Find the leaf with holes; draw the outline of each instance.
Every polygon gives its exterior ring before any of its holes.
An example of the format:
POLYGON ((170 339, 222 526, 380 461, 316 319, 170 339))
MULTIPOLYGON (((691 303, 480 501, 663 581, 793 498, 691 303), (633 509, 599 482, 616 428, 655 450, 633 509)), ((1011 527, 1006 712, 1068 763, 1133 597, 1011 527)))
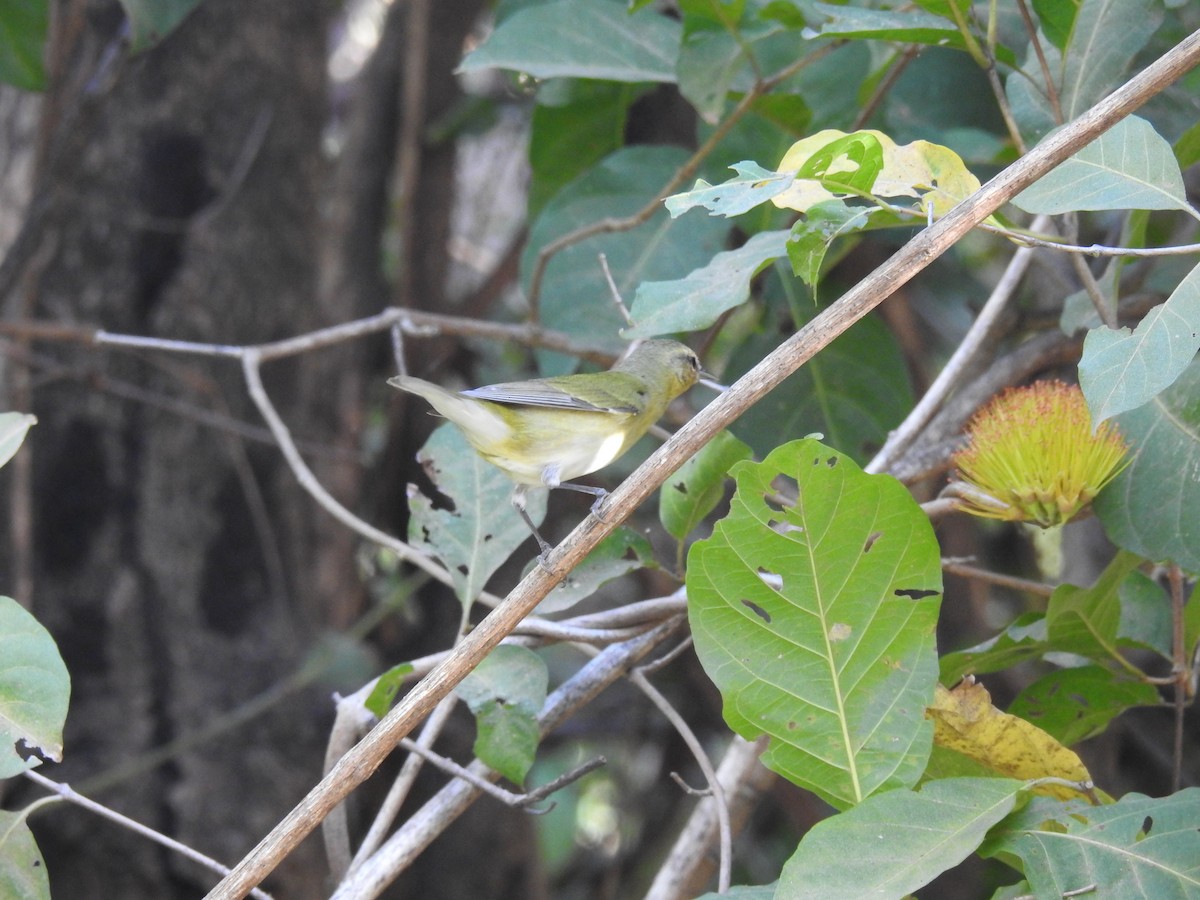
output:
POLYGON ((8 900, 50 900, 51 895, 47 871, 43 858, 23 814, 0 810, 0 895, 8 900))
POLYGON ((477 733, 474 750, 478 758, 516 784, 521 784, 533 763, 539 739, 538 716, 547 697, 548 671, 545 662, 531 650, 518 646, 502 645, 495 648, 455 689, 476 717, 477 733))
POLYGON ((730 470, 738 486, 728 515, 718 523, 712 537, 693 546, 688 563, 689 615, 701 664, 723 693, 725 721, 747 740, 770 734, 764 764, 840 808, 851 807, 877 791, 916 784, 929 754, 933 729, 923 712, 932 699, 937 676, 934 632, 941 588, 939 549, 929 522, 902 484, 889 476, 864 474, 850 459, 809 438, 777 448, 761 463, 741 462, 730 470))
MULTIPOLYGON (((510 502, 513 484, 502 472, 476 454, 455 426, 447 423, 435 430, 417 456, 441 495, 452 504, 449 509, 420 493, 413 484, 409 486, 409 542, 438 557, 450 571, 457 596, 465 604, 477 599, 491 576, 532 534, 510 502)), ((529 493, 527 511, 535 523, 540 523, 545 513, 546 491, 539 490, 529 493)))
POLYGON ((1200 788, 1189 788, 1160 799, 1129 793, 1114 804, 1095 806, 1082 802, 1063 803, 1038 797, 995 829, 981 849, 982 855, 1020 861, 1033 895, 1039 898, 1061 898, 1075 891, 1081 896, 1127 900, 1153 900, 1200 897, 1200 788))
POLYGON ((70 678, 53 639, 43 626, 12 598, 0 596, 0 749, 0 778, 6 778, 39 764, 41 757, 61 762, 63 746, 62 732, 69 704, 70 678))

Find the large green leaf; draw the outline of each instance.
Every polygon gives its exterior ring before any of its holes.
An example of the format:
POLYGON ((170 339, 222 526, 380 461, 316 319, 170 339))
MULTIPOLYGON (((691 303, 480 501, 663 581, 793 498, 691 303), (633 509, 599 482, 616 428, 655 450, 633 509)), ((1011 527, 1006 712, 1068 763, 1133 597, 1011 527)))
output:
POLYGON ((1133 331, 1128 328, 1096 328, 1087 334, 1079 367, 1080 383, 1093 418, 1097 423, 1120 413, 1140 407, 1173 383, 1194 360, 1200 343, 1200 266, 1196 266, 1183 280, 1167 300, 1148 313, 1133 331))
POLYGON ((1118 554, 1092 586, 1086 588, 1064 583, 1056 588, 1048 603, 1046 614, 1047 638, 1051 650, 1071 653, 1102 661, 1110 661, 1119 656, 1117 643, 1121 614, 1118 590, 1124 579, 1142 560, 1135 554, 1124 552, 1118 554))
POLYGON ((1051 72, 1063 119, 1058 122, 1041 81, 1039 56, 1030 48, 1020 73, 1009 75, 1006 88, 1013 113, 1023 133, 1034 138, 1041 137, 1057 125, 1074 120, 1117 86, 1132 62, 1162 21, 1161 4, 1153 0, 1082 0, 1074 17, 1073 28, 1064 53, 1053 46, 1043 45, 1041 51, 1051 72))
POLYGON ((0 895, 7 900, 51 900, 48 875, 45 863, 33 836, 23 816, 14 812, 0 810, 0 895))
POLYGON ((622 333, 629 339, 700 330, 711 326, 727 311, 745 302, 749 298, 752 279, 773 260, 785 255, 789 231, 770 231, 754 235, 739 249, 719 253, 705 266, 678 280, 642 283, 637 291, 631 313, 634 324, 622 333))
POLYGON ((25 90, 42 90, 45 86, 45 72, 43 58, 49 23, 49 0, 5 0, 0 6, 0 82, 5 82, 25 90))
POLYGON ((980 845, 989 829, 1011 812, 1024 783, 1003 778, 953 778, 927 782, 920 791, 892 790, 872 796, 854 808, 822 820, 809 831, 783 869, 776 896, 788 900, 862 900, 866 898, 902 898, 965 859, 980 845))
POLYGON ((1122 209, 1190 209, 1180 168, 1170 143, 1160 136, 1148 121, 1130 115, 1012 199, 1012 203, 1030 213, 1056 215, 1072 211, 1122 209))
MULTIPOLYGON (((519 547, 531 538, 530 531, 510 502, 514 484, 499 469, 483 460, 471 447, 456 427, 448 422, 434 431, 418 455, 438 492, 451 503, 450 508, 411 488, 409 492, 409 541, 439 558, 450 572, 460 601, 470 603, 477 599, 491 576, 519 547)), ((535 523, 540 523, 545 513, 546 491, 534 490, 528 496, 527 511, 535 523)))
POLYGON ((688 562, 689 617, 701 663, 722 692, 726 722, 743 737, 772 736, 762 761, 769 767, 842 809, 878 791, 915 784, 925 766, 933 730, 923 711, 932 700, 937 668, 933 631, 942 587, 938 548, 929 522, 903 486, 889 476, 866 475, 847 457, 810 439, 781 446, 760 463, 741 462, 731 470, 738 486, 728 515, 718 523, 711 538, 693 545, 688 562))
POLYGON ((12 598, 0 596, 0 778, 5 778, 37 765, 42 757, 61 762, 63 747, 62 731, 70 698, 70 678, 53 639, 43 626, 12 598))
MULTIPOLYGON (((678 278, 706 264, 722 247, 729 225, 704 216, 673 220, 662 210, 636 229, 597 235, 567 248, 552 257, 545 274, 540 301, 542 323, 590 345, 606 345, 615 352, 623 351, 626 345, 619 335, 623 323, 615 307, 597 257, 604 253, 619 291, 627 300, 641 281, 678 278)), ((619 150, 557 193, 534 223, 522 264, 523 284, 528 288, 533 263, 541 247, 576 229, 610 217, 625 217, 638 211, 667 183, 688 155, 680 148, 637 146, 619 150)), ((575 363, 549 354, 540 356, 545 374, 560 374, 575 363)))
POLYGON ((629 107, 639 95, 639 86, 602 81, 558 79, 542 86, 532 116, 529 154, 531 175, 526 213, 533 219, 559 190, 609 154, 622 146, 629 107))
POLYGON ((1092 665, 1054 671, 1040 678, 1021 691, 1008 708, 1008 712, 1036 725, 1065 745, 1070 746, 1102 732, 1111 720, 1128 709, 1137 706, 1156 705, 1161 701, 1157 689, 1150 684, 1121 678, 1109 668, 1092 665))
POLYGON ((680 24, 650 8, 628 13, 624 4, 615 0, 556 0, 520 10, 502 21, 485 42, 462 60, 460 72, 495 67, 523 72, 538 78, 566 77, 589 78, 629 82, 673 82, 681 29, 680 24))
POLYGON ((1193 362, 1176 383, 1149 403, 1115 418, 1131 449, 1131 464, 1097 497, 1094 506, 1110 538, 1119 545, 1153 561, 1174 561, 1190 572, 1200 573, 1200 481, 1195 474, 1200 468, 1200 362, 1193 362))
POLYGON ((758 12, 767 4, 762 0, 681 0, 679 5, 683 18, 683 38, 677 66, 680 93, 692 103, 704 121, 714 123, 719 119, 730 91, 747 92, 752 88, 757 72, 768 69, 760 58, 760 43, 782 38, 795 54, 796 39, 778 18, 759 18, 758 12))
MULTIPOLYGON (((811 8, 822 17, 819 25, 818 36, 835 39, 864 38, 950 47, 963 48, 965 44, 962 34, 954 24, 946 18, 919 10, 880 10, 828 3, 814 3, 811 8)), ((999 45, 995 48, 999 57, 1007 63, 1016 59, 1008 48, 999 45)))
POLYGON ((455 689, 476 717, 477 731, 474 752, 478 758, 516 784, 521 784, 533 763, 539 736, 537 717, 545 701, 548 687, 548 670, 543 660, 534 652, 524 647, 502 644, 494 649, 455 689))
POLYGON ((1040 900, 1058 900, 1072 891, 1084 896, 1117 900, 1163 900, 1167 898, 1193 898, 1200 895, 1200 788, 1189 788, 1167 797, 1157 799, 1130 793, 1114 804, 1095 806, 1036 798, 994 831, 982 850, 986 854, 1019 858, 1034 896, 1040 900), (1054 821, 1055 828, 1042 830, 1046 821, 1054 821))
MULTIPOLYGON (((738 419, 732 430, 761 456, 786 439, 821 433, 829 444, 863 463, 883 444, 889 431, 897 426, 913 403, 905 364, 894 335, 876 317, 866 317, 852 327, 738 419)), ((731 381, 767 355, 795 326, 768 315, 762 333, 753 336, 736 351, 724 376, 731 381)), ((807 297, 798 297, 792 305, 797 323, 802 325, 801 313, 816 313, 807 297)), ((767 290, 793 290, 795 284, 768 281, 767 290)))
POLYGON ((1005 669, 1041 656, 1047 649, 1045 616, 1038 611, 1021 615, 999 634, 971 648, 944 654, 939 661, 942 682, 949 685, 955 684, 967 674, 984 674, 1005 669))

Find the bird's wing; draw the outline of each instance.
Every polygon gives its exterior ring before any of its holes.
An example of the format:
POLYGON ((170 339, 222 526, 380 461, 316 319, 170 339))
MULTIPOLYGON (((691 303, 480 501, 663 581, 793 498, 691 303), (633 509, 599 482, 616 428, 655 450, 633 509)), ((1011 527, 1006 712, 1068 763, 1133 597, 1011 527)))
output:
POLYGON ((607 391, 595 389, 587 375, 571 376, 571 390, 567 391, 555 383, 557 379, 541 379, 493 384, 461 392, 463 396, 497 403, 569 410, 636 413, 637 409, 626 403, 621 403, 607 391))

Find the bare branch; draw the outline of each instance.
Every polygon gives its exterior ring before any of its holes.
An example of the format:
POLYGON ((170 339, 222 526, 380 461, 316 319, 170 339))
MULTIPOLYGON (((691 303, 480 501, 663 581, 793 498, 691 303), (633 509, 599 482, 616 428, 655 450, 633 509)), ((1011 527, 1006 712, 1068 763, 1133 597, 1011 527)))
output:
MULTIPOLYGON (((65 783, 54 781, 33 770, 25 770, 22 774, 30 780, 54 794, 60 799, 87 810, 173 851, 221 875, 226 875, 231 871, 228 867, 198 851, 81 794, 65 783)), ((270 895, 255 887, 249 893, 260 900, 271 900, 270 895)))

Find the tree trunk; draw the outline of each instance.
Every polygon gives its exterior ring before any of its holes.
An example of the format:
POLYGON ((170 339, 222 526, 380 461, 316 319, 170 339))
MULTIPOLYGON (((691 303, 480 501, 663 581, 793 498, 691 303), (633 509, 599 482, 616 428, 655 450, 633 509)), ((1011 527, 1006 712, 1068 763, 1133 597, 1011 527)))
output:
MULTIPOLYGON (((35 383, 34 410, 40 421, 33 438, 34 610, 58 641, 74 680, 64 765, 49 773, 131 816, 231 865, 319 778, 327 691, 314 692, 155 765, 138 757, 218 720, 297 669, 321 624, 317 514, 272 444, 231 428, 237 422, 262 430, 236 365, 227 360, 148 353, 76 351, 51 348, 65 372, 35 383)), ((56 9, 36 204, 46 204, 28 267, 36 318, 121 332, 200 341, 252 343, 300 333, 343 313, 316 303, 328 3, 317 0, 207 0, 153 50, 127 58, 121 48, 123 15, 117 3, 75 0, 56 9)), ((85 813, 64 809, 33 820, 57 897, 197 897, 214 879, 179 856, 85 813)), ((308 359, 268 366, 267 387, 297 436, 319 443, 329 441, 337 377, 308 359)), ((268 887, 287 899, 324 896, 323 862, 314 843, 278 872, 268 887)))

